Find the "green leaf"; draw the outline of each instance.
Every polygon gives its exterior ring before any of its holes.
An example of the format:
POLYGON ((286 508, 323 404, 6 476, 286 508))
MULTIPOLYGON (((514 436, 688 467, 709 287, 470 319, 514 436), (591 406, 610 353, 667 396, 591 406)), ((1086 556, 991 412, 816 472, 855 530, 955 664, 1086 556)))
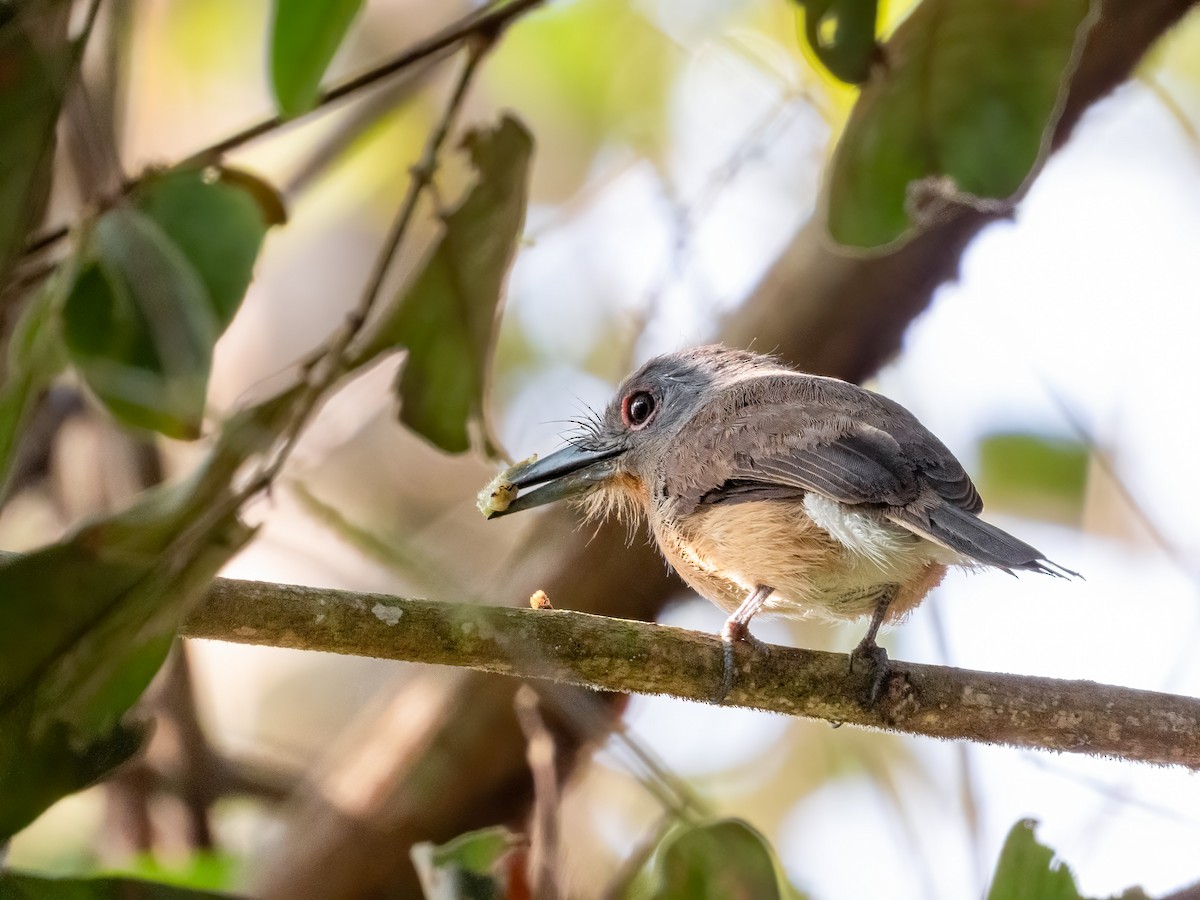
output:
POLYGON ((56 325, 62 308, 65 293, 74 273, 59 271, 27 305, 14 327, 7 353, 8 372, 0 391, 0 503, 7 496, 16 458, 19 438, 37 398, 63 367, 65 360, 56 325))
POLYGON ((495 826, 463 834, 434 849, 432 858, 435 865, 441 867, 449 866, 480 874, 491 872, 502 858, 522 843, 524 839, 502 826, 495 826))
POLYGON ((212 350, 220 331, 220 323, 197 273, 180 250, 154 221, 137 210, 120 208, 105 213, 93 226, 89 248, 96 261, 84 266, 64 306, 64 338, 72 359, 89 385, 115 416, 132 426, 152 429, 183 440, 200 436, 212 350))
POLYGON ((320 81, 362 5, 362 0, 275 0, 272 34, 272 84, 279 109, 284 116, 291 117, 307 111, 313 107, 319 95, 320 81))
POLYGON ((822 64, 836 77, 846 83, 859 84, 865 81, 878 54, 875 38, 878 4, 877 0, 795 0, 804 10, 804 39, 822 64))
POLYGON ((0 134, 4 135, 0 143, 0 286, 4 285, 24 247, 28 232, 41 220, 49 194, 55 145, 55 128, 66 87, 77 60, 74 46, 67 38, 67 5, 59 0, 43 0, 39 3, 0 4, 0 134), (36 32, 30 25, 35 16, 38 20, 36 32))
POLYGON ((1090 0, 1027 0, 1016 12, 1010 0, 923 0, 884 47, 884 64, 874 69, 850 117, 832 161, 828 195, 828 228, 834 240, 854 248, 879 248, 912 236, 958 204, 997 212, 1007 208, 1044 157, 1065 96, 1066 89, 1094 15, 1090 0))
POLYGON ((506 115, 495 129, 473 131, 464 139, 479 177, 459 206, 445 218, 445 232, 413 282, 386 312, 358 364, 393 346, 405 346, 409 352, 398 384, 401 421, 444 451, 461 453, 471 447, 468 423, 476 425, 486 453, 494 454, 494 446, 488 434, 485 411, 486 381, 500 308, 504 279, 513 260, 524 222, 529 166, 533 145, 531 136, 515 118, 506 115))
POLYGON ((63 308, 63 333, 67 349, 87 383, 115 416, 132 426, 152 429, 176 438, 191 439, 200 434, 213 346, 241 305, 267 229, 280 219, 282 207, 271 188, 247 174, 217 170, 181 169, 151 177, 137 190, 134 207, 108 210, 92 226, 83 248, 83 262, 63 308))
POLYGON ((440 847, 427 842, 412 846, 411 854, 427 900, 501 900, 508 895, 508 878, 504 863, 510 854, 524 844, 524 839, 501 825, 462 834, 440 847))
POLYGON ((767 900, 783 897, 773 851, 764 837, 747 823, 736 819, 727 819, 703 825, 685 827, 668 835, 660 849, 657 866, 659 884, 652 896, 656 900, 767 900))
POLYGON ((273 188, 250 174, 236 170, 211 168, 207 170, 173 169, 150 178, 141 185, 135 198, 137 207, 157 224, 193 266, 207 291, 210 305, 222 330, 230 323, 239 308, 252 278, 254 266, 267 230, 272 225, 283 224, 286 218, 280 198, 273 188))
POLYGON ((221 900, 232 895, 170 885, 139 879, 111 877, 77 878, 55 878, 9 871, 0 873, 0 900, 221 900))
POLYGON ((229 891, 239 883, 244 861, 232 853, 211 850, 194 852, 181 859, 165 859, 152 853, 139 854, 126 866, 104 873, 111 876, 122 875, 192 890, 202 889, 208 891, 229 891))
POLYGON ((1081 900, 1070 869, 1065 865, 1055 861, 1053 851, 1037 841, 1034 831, 1037 823, 1028 819, 1018 822, 1011 830, 1002 849, 986 900, 1081 900))
POLYGON ((165 658, 179 620, 220 568, 253 533, 228 514, 191 533, 214 498, 203 468, 190 482, 149 492, 130 510, 83 527, 69 538, 34 553, 0 561, 0 791, 0 841, 21 828, 59 797, 83 786, 127 756, 137 744, 121 717, 140 695, 165 658))
POLYGON ((55 723, 41 732, 36 740, 29 738, 33 716, 34 698, 29 694, 18 704, 8 704, 0 709, 0 787, 4 792, 4 800, 0 807, 0 843, 17 832, 58 799, 93 785, 136 754, 148 738, 148 729, 140 722, 118 723, 106 732, 83 739, 73 734, 65 724, 55 723))
POLYGON ((0 555, 0 799, 0 843, 27 824, 57 799, 96 780, 137 750, 139 729, 121 719, 162 663, 180 620, 203 593, 215 572, 251 538, 253 532, 238 521, 230 481, 248 458, 269 448, 287 425, 306 388, 301 381, 230 417, 208 458, 185 483, 147 491, 131 509, 85 525, 60 542, 28 555, 0 555))
POLYGON ((1004 432, 985 435, 980 444, 979 485, 991 506, 1065 522, 1078 522, 1083 509, 1090 459, 1089 449, 1077 440, 1025 433, 1004 432))

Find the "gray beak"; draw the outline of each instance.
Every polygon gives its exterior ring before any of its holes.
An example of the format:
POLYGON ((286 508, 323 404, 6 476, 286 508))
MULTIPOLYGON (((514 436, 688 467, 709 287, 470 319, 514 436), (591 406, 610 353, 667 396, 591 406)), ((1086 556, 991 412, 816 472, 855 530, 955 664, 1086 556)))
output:
POLYGON ((489 519, 536 507, 583 493, 610 478, 617 471, 617 458, 626 448, 618 447, 589 450, 569 446, 540 460, 515 467, 506 473, 507 480, 522 492, 503 511, 493 511, 488 515, 489 519), (524 488, 544 485, 529 493, 523 493, 524 488))

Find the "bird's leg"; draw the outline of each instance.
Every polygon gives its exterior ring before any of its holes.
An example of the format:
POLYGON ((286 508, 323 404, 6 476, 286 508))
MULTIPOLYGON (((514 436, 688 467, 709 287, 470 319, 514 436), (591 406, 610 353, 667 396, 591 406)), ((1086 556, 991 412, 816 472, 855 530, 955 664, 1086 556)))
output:
POLYGON ((760 610, 773 591, 772 586, 758 585, 733 613, 727 619, 721 633, 723 644, 723 673, 721 685, 715 699, 716 703, 721 704, 733 685, 735 668, 734 653, 734 643, 739 642, 747 643, 760 652, 766 652, 767 645, 753 637, 748 630, 749 622, 760 610))
POLYGON ((873 669, 873 675, 868 700, 868 706, 873 707, 877 701, 883 686, 890 672, 890 665, 887 651, 876 643, 877 632, 882 624, 895 594, 895 588, 888 588, 879 596, 866 634, 850 655, 850 671, 853 672, 856 660, 861 659, 870 663, 873 669))

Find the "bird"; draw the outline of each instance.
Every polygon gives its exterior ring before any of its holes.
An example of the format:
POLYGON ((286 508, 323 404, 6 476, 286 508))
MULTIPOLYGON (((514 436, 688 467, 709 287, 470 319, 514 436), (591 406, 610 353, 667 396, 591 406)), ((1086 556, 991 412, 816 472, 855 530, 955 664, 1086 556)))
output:
POLYGON ((984 505, 966 470, 946 446, 901 405, 883 395, 839 379, 800 372, 771 356, 715 344, 656 356, 624 380, 603 412, 584 422, 565 447, 542 459, 532 458, 505 471, 480 493, 480 509, 491 519, 566 498, 581 506, 589 518, 645 519, 665 560, 691 588, 729 614, 721 633, 725 662, 716 702, 724 701, 734 682, 734 646, 741 641, 766 650, 749 632, 749 623, 759 612, 840 620, 869 619, 867 632, 850 656, 851 670, 860 659, 873 669, 867 700, 873 706, 890 671, 887 653, 876 643, 879 627, 905 619, 954 566, 1075 577, 1079 574, 1048 560, 1040 551, 979 517, 984 505))

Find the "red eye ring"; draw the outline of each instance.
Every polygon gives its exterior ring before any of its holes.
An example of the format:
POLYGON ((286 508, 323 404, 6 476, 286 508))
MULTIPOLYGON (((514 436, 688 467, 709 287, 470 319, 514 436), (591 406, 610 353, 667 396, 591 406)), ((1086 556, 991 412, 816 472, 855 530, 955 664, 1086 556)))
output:
POLYGON ((652 419, 657 409, 657 404, 653 395, 645 391, 636 391, 629 394, 623 399, 621 411, 624 424, 631 430, 639 430, 647 426, 652 419))

